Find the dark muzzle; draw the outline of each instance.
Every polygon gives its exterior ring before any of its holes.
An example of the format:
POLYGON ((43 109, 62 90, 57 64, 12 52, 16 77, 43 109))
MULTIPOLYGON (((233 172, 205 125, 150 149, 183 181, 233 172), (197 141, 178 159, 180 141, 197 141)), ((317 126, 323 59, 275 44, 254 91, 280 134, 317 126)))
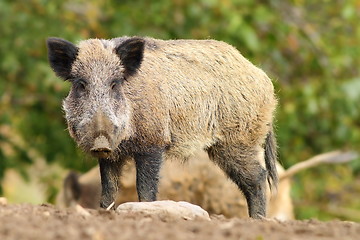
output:
POLYGON ((90 151, 93 156, 97 158, 107 158, 111 155, 112 151, 109 141, 105 136, 101 135, 94 140, 94 144, 90 151))

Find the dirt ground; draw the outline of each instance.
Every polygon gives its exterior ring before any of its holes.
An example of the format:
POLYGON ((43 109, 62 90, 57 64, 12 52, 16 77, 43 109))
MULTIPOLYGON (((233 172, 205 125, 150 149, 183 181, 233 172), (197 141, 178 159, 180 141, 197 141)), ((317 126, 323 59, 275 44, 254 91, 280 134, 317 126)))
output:
POLYGON ((60 209, 48 204, 39 205, 23 204, 0 205, 0 240, 17 239, 91 239, 95 240, 112 239, 127 239, 131 240, 142 239, 169 239, 173 240, 182 239, 195 239, 200 240, 219 239, 250 239, 254 240, 271 239, 281 240, 296 239, 359 239, 360 233, 360 223, 337 221, 322 222, 316 220, 279 222, 274 221, 243 219, 236 218, 228 219, 220 215, 211 216, 212 221, 176 219, 158 216, 148 216, 141 214, 121 214, 114 211, 96 210, 60 209))

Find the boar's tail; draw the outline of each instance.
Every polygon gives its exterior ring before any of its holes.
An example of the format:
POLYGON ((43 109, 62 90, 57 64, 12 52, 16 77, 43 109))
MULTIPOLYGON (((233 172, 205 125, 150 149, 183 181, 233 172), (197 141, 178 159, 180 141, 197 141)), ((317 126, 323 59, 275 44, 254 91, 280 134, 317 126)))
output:
POLYGON ((268 177, 267 177, 270 188, 271 189, 275 188, 275 190, 277 189, 278 181, 278 175, 276 167, 277 153, 277 148, 276 139, 273 130, 272 126, 271 129, 268 133, 265 142, 265 165, 268 173, 268 177))

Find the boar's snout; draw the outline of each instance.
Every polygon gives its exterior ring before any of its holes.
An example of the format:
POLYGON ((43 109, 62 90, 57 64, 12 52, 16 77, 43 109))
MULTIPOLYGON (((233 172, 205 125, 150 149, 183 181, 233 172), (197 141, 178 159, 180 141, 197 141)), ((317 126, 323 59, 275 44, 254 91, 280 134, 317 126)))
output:
POLYGON ((94 157, 99 158, 109 158, 112 153, 114 152, 116 143, 115 144, 114 139, 116 139, 117 131, 118 127, 114 123, 109 116, 108 116, 102 111, 98 111, 94 116, 88 127, 87 131, 91 137, 90 139, 90 152, 94 157))
POLYGON ((101 135, 96 138, 95 139, 93 146, 90 150, 91 153, 94 157, 99 158, 108 158, 112 152, 109 141, 105 136, 101 135))

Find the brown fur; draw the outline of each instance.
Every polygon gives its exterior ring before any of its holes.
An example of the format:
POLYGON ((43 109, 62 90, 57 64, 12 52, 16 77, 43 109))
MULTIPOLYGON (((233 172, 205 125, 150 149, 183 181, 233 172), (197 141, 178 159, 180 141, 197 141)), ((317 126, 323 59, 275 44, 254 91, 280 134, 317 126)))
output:
POLYGON ((72 82, 73 86, 63 105, 71 135, 84 150, 99 157, 103 190, 101 206, 106 207, 114 200, 118 187, 118 173, 127 159, 134 157, 136 162, 139 200, 146 201, 156 199, 158 173, 162 158, 188 159, 199 150, 206 150, 211 158, 238 186, 245 194, 249 207, 249 214, 253 217, 265 217, 265 180, 268 176, 276 186, 277 178, 272 130, 273 113, 277 103, 271 81, 264 72, 249 62, 234 48, 226 43, 212 40, 174 40, 166 41, 149 38, 131 38, 125 37, 109 40, 92 39, 80 42, 78 47, 57 39, 48 40, 50 64, 59 76, 72 82), (261 165, 264 147, 271 144, 271 151, 266 150, 265 160, 267 172, 261 165), (70 64, 71 70, 65 70, 70 64))
MULTIPOLYGON (((265 136, 270 130, 269 125, 272 121, 272 115, 276 105, 272 83, 265 73, 241 56, 236 49, 222 42, 210 40, 165 41, 150 39, 144 54, 144 59, 137 75, 125 82, 123 87, 124 97, 131 105, 131 115, 128 132, 135 134, 139 142, 146 141, 144 145, 171 145, 166 155, 186 158, 192 155, 196 150, 209 147, 220 141, 230 145, 237 145, 241 143, 246 147, 261 146, 264 142, 265 136)), ((116 73, 121 73, 122 67, 110 48, 105 48, 101 40, 94 39, 80 42, 78 56, 72 67, 73 74, 90 79, 93 86, 98 88, 103 85, 106 80, 118 77, 116 73)), ((64 110, 68 113, 67 108, 77 108, 72 113, 78 115, 82 113, 80 106, 72 106, 74 97, 70 95, 64 102, 64 110)), ((90 96, 95 98, 101 96, 99 88, 90 96)), ((88 104, 97 103, 94 99, 89 99, 88 104)), ((127 134, 117 141, 129 138, 127 134)), ((111 104, 109 101, 103 104, 111 104)))

